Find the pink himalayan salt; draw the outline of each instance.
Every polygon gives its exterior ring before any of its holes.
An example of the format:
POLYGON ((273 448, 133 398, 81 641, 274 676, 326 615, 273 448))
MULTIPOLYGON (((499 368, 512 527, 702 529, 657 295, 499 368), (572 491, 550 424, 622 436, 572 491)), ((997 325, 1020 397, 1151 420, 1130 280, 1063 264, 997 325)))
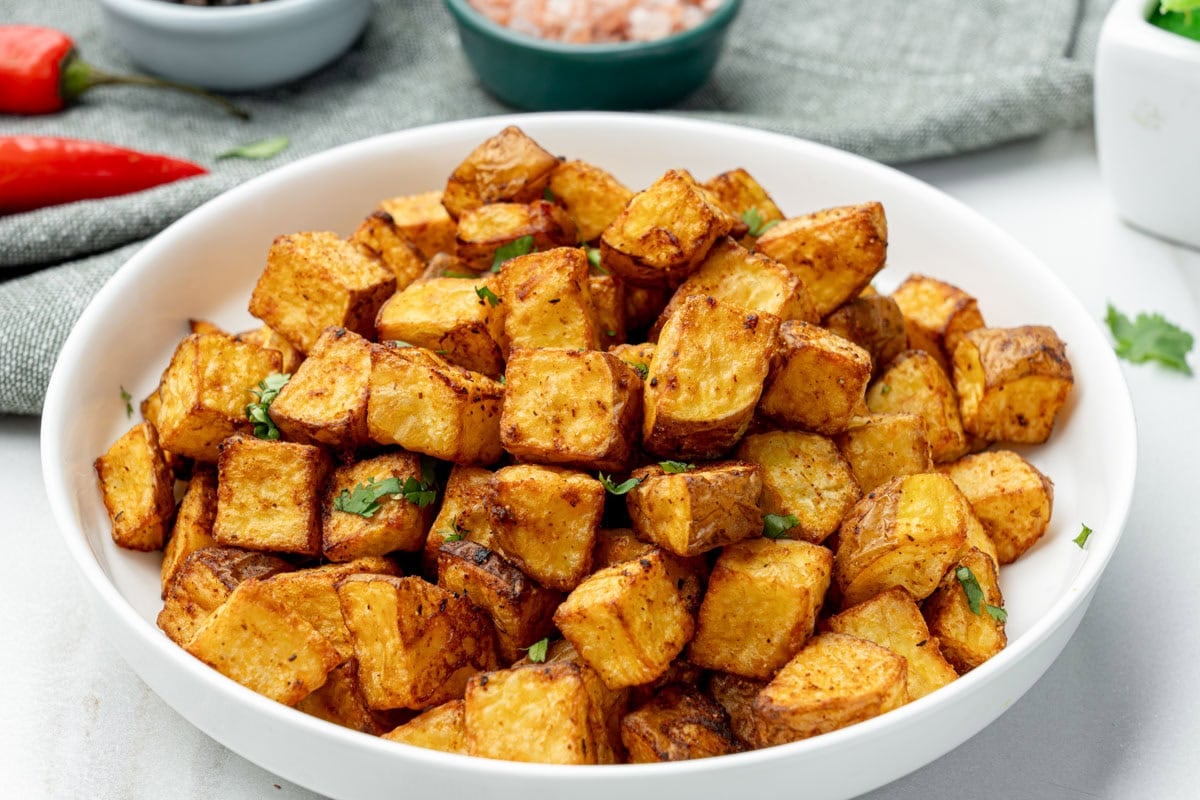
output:
POLYGON ((724 0, 470 0, 472 6, 498 23, 519 32, 540 38, 575 43, 606 43, 656 40, 693 28, 711 14, 724 0))

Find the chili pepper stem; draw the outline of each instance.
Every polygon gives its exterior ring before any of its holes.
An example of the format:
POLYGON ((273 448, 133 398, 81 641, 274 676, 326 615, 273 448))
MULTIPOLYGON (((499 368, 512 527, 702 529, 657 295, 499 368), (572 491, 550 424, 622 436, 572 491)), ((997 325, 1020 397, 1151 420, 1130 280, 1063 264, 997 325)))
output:
POLYGON ((189 85, 147 76, 114 74, 98 70, 71 53, 64 62, 62 69, 62 95, 70 103, 92 87, 103 85, 133 85, 176 90, 204 99, 221 107, 229 113, 243 120, 250 120, 250 114, 222 96, 189 85))

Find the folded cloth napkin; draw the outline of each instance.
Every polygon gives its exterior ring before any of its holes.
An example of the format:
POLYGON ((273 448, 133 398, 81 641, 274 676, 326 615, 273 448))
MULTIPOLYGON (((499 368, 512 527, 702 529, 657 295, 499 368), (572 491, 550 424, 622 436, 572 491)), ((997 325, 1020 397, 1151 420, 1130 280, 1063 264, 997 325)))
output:
MULTIPOLYGON (((254 117, 245 124, 189 97, 129 88, 99 88, 78 106, 51 117, 0 118, 0 133, 55 135, 94 139, 194 160, 210 167, 211 174, 120 198, 83 202, 0 218, 0 413, 38 414, 56 354, 88 301, 141 241, 214 195, 285 161, 368 136, 429 123, 510 111, 480 88, 462 56, 450 18, 439 2, 379 2, 363 40, 334 65, 293 85, 236 98, 254 117), (215 155, 241 144, 281 134, 291 137, 292 147, 271 161, 214 160, 215 155)), ((753 126, 821 141, 884 161, 897 162, 961 152, 1088 121, 1091 108, 1091 68, 1097 27, 1110 0, 920 0, 875 0, 866 4, 825 0, 746 0, 711 82, 671 112, 753 126)), ((136 70, 106 33, 92 0, 5 0, 4 21, 49 25, 71 33, 85 59, 112 70, 136 70)))

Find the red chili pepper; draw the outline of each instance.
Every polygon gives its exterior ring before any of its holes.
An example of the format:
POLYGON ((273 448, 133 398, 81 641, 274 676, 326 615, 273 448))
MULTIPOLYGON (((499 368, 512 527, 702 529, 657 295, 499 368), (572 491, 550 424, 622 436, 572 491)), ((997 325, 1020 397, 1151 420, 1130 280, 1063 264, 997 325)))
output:
POLYGON ((0 213, 17 212, 81 200, 126 194, 208 172, 202 166, 162 155, 143 153, 98 142, 52 137, 30 136, 0 136, 0 213))
POLYGON ((84 93, 95 86, 110 84, 121 84, 173 89, 195 95, 220 105, 228 112, 246 120, 249 115, 224 98, 191 86, 143 76, 110 74, 96 69, 80 59, 70 37, 54 29, 27 25, 0 25, 0 113, 36 115, 56 112, 73 103, 84 93))

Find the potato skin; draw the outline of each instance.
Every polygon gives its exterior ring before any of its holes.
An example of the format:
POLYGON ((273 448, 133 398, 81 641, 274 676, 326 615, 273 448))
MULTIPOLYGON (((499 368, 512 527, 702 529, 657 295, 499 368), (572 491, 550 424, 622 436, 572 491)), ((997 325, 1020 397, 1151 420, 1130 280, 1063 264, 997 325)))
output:
POLYGON ((956 566, 948 571, 934 593, 927 600, 922 610, 931 633, 937 637, 946 658, 962 675, 980 665, 1001 651, 1007 644, 1005 623, 993 617, 983 604, 1003 609, 1004 600, 999 587, 997 567, 990 557, 973 547, 956 566), (975 577, 984 595, 978 615, 971 610, 964 588, 956 574, 958 567, 967 567, 975 577))
POLYGON ((363 221, 352 235, 350 241, 360 245, 376 257, 395 274, 397 291, 402 290, 420 277, 424 270, 426 259, 421 255, 407 235, 396 224, 392 216, 384 210, 376 210, 363 221))
POLYGON ((728 461, 699 465, 683 473, 667 474, 659 464, 636 469, 631 476, 642 481, 626 495, 626 503, 635 533, 644 541, 651 542, 678 556, 695 556, 762 533, 760 499, 762 492, 762 470, 758 465, 739 461, 728 461))
POLYGON ((999 565, 1012 563, 1037 542, 1048 529, 1052 514, 1054 495, 1053 481, 1014 451, 997 450, 968 456, 939 468, 951 478, 967 498, 994 547, 993 557, 999 565))
POLYGON ((984 327, 984 320, 975 298, 956 286, 927 276, 914 274, 910 276, 890 295, 902 313, 909 347, 927 352, 937 360, 947 374, 951 374, 951 362, 956 345, 967 332, 984 327))
POLYGON ((565 210, 554 204, 539 199, 530 203, 495 203, 466 211, 459 217, 456 238, 456 254, 472 271, 483 272, 493 267, 496 252, 499 248, 526 236, 531 237, 533 250, 542 251, 561 246, 575 246, 578 241, 575 224, 565 210))
POLYGON ((780 425, 831 435, 844 431, 862 405, 871 370, 870 355, 862 348, 818 326, 800 321, 787 321, 780 326, 778 344, 759 407, 762 413, 780 425))
POLYGON ((875 377, 898 355, 909 347, 904 317, 895 300, 890 297, 875 295, 856 297, 841 305, 825 318, 823 326, 831 332, 847 339, 868 352, 871 358, 872 373, 875 377))
POLYGON ((621 724, 622 741, 629 752, 629 763, 652 763, 687 760, 740 752, 744 747, 734 735, 725 712, 715 701, 695 690, 675 685, 664 688, 650 701, 624 717, 621 724))
POLYGON ((466 212, 487 204, 502 202, 526 203, 541 199, 552 172, 559 161, 516 126, 509 126, 479 145, 458 165, 449 179, 443 193, 442 204, 451 217, 457 220, 466 212))

